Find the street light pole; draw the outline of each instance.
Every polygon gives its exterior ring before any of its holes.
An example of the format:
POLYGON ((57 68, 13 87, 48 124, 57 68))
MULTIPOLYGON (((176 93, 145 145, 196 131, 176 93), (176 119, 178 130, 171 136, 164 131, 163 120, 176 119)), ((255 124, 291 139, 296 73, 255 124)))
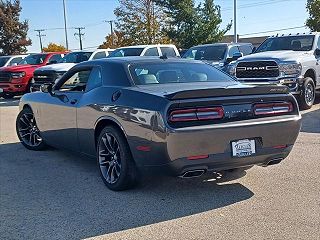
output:
POLYGON ((234 0, 234 41, 236 44, 238 40, 237 37, 237 0, 234 0))
POLYGON ((38 29, 40 30, 34 30, 39 33, 38 34, 37 36, 39 37, 40 45, 41 53, 43 50, 42 37, 47 36, 43 34, 40 33, 46 30, 42 29, 38 29))
POLYGON ((66 5, 65 0, 63 0, 63 6, 64 18, 64 22, 65 38, 66 47, 67 51, 69 49, 68 42, 67 27, 67 22, 66 9, 66 5))

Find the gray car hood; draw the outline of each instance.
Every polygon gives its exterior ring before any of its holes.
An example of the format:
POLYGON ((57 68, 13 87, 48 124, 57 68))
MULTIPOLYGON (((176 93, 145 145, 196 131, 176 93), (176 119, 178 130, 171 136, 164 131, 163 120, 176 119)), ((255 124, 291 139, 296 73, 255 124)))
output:
POLYGON ((244 57, 239 58, 238 61, 257 60, 275 59, 279 61, 296 61, 303 57, 307 55, 310 55, 310 53, 311 52, 286 50, 287 51, 271 51, 255 53, 244 57))

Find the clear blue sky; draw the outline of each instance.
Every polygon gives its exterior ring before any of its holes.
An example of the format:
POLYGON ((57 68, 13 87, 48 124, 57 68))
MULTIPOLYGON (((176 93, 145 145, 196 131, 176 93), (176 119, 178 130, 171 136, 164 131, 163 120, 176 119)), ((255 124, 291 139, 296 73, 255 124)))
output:
MULTIPOLYGON (((305 8, 306 0, 238 0, 238 35, 246 34, 286 28, 303 26, 308 15, 305 8)), ((85 48, 94 47, 98 46, 104 41, 104 37, 111 31, 109 25, 102 20, 115 20, 113 12, 114 8, 118 6, 118 0, 66 0, 68 19, 68 27, 87 27, 84 31, 85 34, 83 44, 85 48)), ((40 50, 39 40, 34 29, 42 29, 63 28, 63 7, 62 0, 21 0, 22 9, 21 18, 29 20, 29 31, 28 35, 32 40, 32 46, 27 49, 31 52, 36 52, 40 50)), ((220 5, 222 13, 222 28, 233 19, 233 0, 215 0, 215 4, 220 5)), ((45 47, 49 42, 54 42, 64 44, 64 30, 47 30, 42 34, 47 34, 43 39, 43 43, 45 47)), ((76 29, 68 29, 69 49, 79 49, 78 39, 74 35, 76 29)), ((274 32, 276 33, 303 32, 308 30, 304 28, 274 32)), ((267 35, 272 35, 273 33, 260 33, 262 34, 247 35, 245 37, 267 35)), ((232 28, 228 34, 233 34, 232 28)))

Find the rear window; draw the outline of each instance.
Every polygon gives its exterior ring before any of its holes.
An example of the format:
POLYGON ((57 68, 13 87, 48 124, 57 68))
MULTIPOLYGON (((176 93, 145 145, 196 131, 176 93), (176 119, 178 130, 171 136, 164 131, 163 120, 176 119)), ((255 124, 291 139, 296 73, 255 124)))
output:
POLYGON ((130 72, 136 85, 160 84, 177 83, 207 82, 231 81, 235 81, 226 74, 215 68, 209 65, 200 63, 181 63, 173 62, 165 63, 158 64, 160 63, 148 63, 134 64, 130 66, 130 72))
POLYGON ((175 51, 172 47, 160 47, 163 57, 165 55, 168 57, 176 57, 177 55, 175 51))
POLYGON ((227 46, 222 45, 219 45, 215 46, 207 46, 195 47, 188 50, 183 57, 183 58, 199 60, 219 61, 224 59, 227 50, 227 46))
POLYGON ((121 48, 123 49, 118 49, 112 52, 109 56, 110 57, 118 57, 135 56, 140 56, 142 52, 145 49, 143 48, 121 48))

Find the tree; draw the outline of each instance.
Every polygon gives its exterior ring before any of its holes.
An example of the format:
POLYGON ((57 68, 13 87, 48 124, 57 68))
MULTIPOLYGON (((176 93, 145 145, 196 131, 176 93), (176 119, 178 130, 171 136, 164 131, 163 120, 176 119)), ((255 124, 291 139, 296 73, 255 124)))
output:
POLYGON ((63 52, 68 50, 62 45, 57 44, 53 43, 49 43, 48 46, 43 48, 43 52, 63 52))
POLYGON ((19 21, 20 13, 22 9, 20 6, 20 0, 6 1, 0 0, 0 54, 5 55, 24 53, 27 51, 26 46, 31 45, 31 40, 27 39, 28 23, 27 19, 21 22, 19 21))
POLYGON ((101 49, 105 49, 109 48, 114 49, 121 47, 126 46, 128 45, 125 38, 124 37, 124 33, 119 31, 115 30, 112 36, 111 34, 110 34, 105 37, 106 41, 97 48, 101 49))
POLYGON ((307 9, 310 15, 306 22, 306 25, 313 31, 320 31, 320 0, 309 0, 307 3, 307 9))
POLYGON ((203 4, 196 6, 194 0, 158 0, 157 4, 164 7, 166 15, 168 16, 167 25, 164 30, 170 39, 178 45, 178 47, 184 48, 188 48, 195 45, 216 42, 222 39, 223 35, 231 28, 231 23, 224 29, 220 30, 220 25, 222 21, 220 7, 214 4, 214 0, 205 0, 203 4))
POLYGON ((116 26, 118 30, 124 34, 124 41, 127 45, 136 44, 150 44, 161 43, 166 41, 166 37, 163 35, 161 22, 164 22, 165 15, 164 14, 161 7, 155 4, 153 0, 119 0, 120 6, 115 9, 114 13, 117 17, 116 26))

